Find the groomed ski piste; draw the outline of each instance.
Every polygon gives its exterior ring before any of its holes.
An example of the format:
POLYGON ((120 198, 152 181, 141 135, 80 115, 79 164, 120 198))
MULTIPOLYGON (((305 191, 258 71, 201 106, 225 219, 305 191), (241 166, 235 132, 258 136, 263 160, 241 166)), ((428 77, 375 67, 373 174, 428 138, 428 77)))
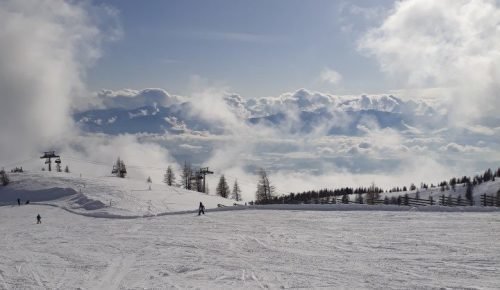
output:
MULTIPOLYGON (((97 177, 81 177, 77 174, 49 172, 10 173, 11 184, 0 188, 0 289, 183 289, 188 288, 211 289, 278 289, 301 288, 362 289, 442 288, 449 289, 498 289, 500 282, 500 211, 493 207, 443 207, 439 206, 415 207, 388 205, 285 205, 245 206, 243 201, 237 205, 231 200, 159 184, 148 185, 145 181, 107 176, 97 177), (207 215, 197 216, 198 202, 204 202, 207 215), (36 214, 41 214, 43 224, 36 224, 36 214), (17 206, 17 198, 21 199, 23 205, 17 206)), ((475 186, 475 200, 483 193, 493 195, 500 186, 499 180, 475 186)), ((463 195, 458 185, 456 190, 428 194, 463 195)), ((422 199, 427 193, 420 192, 422 199)))

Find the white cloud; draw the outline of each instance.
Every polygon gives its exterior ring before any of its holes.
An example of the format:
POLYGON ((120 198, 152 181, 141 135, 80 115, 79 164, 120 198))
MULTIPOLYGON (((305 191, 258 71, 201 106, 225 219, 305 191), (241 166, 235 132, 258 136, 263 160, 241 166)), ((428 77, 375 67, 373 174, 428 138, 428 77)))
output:
POLYGON ((160 182, 166 169, 170 165, 178 172, 178 166, 166 148, 154 143, 141 141, 138 136, 126 134, 125 135, 113 136, 96 134, 81 136, 72 136, 64 140, 64 145, 60 147, 58 151, 64 164, 68 164, 73 171, 92 176, 109 176, 111 171, 112 166, 119 156, 126 164, 129 178, 145 181, 150 175, 154 182, 160 182))
POLYGON ((461 145, 453 142, 439 148, 441 149, 438 150, 445 151, 455 153, 469 153, 482 151, 482 149, 477 147, 466 145, 461 145))
POLYGON ((500 103, 497 93, 500 86, 500 54, 498 48, 500 44, 500 10, 495 0, 407 0, 396 2, 393 9, 381 25, 368 31, 359 41, 359 49, 366 54, 373 57, 379 62, 381 70, 411 87, 442 87, 450 99, 449 106, 453 124, 476 122, 485 116, 495 116, 500 103))
POLYGON ((84 2, 48 0, 44 1, 7 1, 0 2, 0 135, 5 137, 0 138, 0 154, 5 158, 30 154, 34 151, 45 150, 58 143, 61 137, 74 132, 73 123, 70 116, 70 108, 76 96, 86 95, 83 80, 87 69, 100 55, 100 48, 103 41, 116 38, 118 29, 99 26, 115 20, 103 21, 115 18, 115 11, 105 6, 96 7, 84 2), (95 21, 98 16, 101 21, 95 21))
POLYGON ((159 105, 167 107, 180 102, 183 101, 183 97, 171 95, 165 90, 160 88, 145 88, 147 89, 137 90, 130 89, 112 90, 104 89, 96 93, 94 98, 89 100, 95 107, 102 108, 111 108, 134 109, 145 106, 154 106, 159 105))
POLYGON ((320 77, 321 81, 331 83, 329 84, 337 85, 341 82, 343 77, 342 76, 339 72, 329 68, 324 68, 320 75, 320 77))

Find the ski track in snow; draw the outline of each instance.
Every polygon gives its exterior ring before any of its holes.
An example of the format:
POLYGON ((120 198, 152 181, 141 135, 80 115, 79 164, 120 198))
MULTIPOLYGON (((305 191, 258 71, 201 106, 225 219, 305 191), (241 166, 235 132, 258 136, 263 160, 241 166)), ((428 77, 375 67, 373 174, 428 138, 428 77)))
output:
POLYGON ((101 281, 100 286, 94 289, 120 289, 120 285, 125 276, 127 275, 131 267, 135 261, 135 255, 128 255, 126 256, 120 256, 115 258, 111 262, 107 268, 106 273, 99 280, 101 281))
POLYGON ((213 289, 235 289, 344 288, 355 289, 448 288, 497 289, 500 284, 500 217, 499 212, 481 213, 398 212, 366 211, 349 212, 341 211, 282 211, 266 210, 215 212, 199 217, 195 215, 174 215, 152 218, 130 219, 97 219, 73 214, 56 207, 32 205, 17 207, 0 207, 0 232, 4 235, 0 247, 0 289, 136 289, 140 288, 181 289, 190 288, 213 289), (43 223, 36 226, 34 216, 41 213, 43 223))

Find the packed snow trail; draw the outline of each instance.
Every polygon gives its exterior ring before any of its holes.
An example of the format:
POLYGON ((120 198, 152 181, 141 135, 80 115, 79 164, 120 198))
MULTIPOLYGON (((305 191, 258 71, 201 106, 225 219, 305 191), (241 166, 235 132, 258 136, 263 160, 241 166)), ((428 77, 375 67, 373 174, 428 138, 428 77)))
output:
POLYGON ((199 217, 195 214, 190 214, 138 219, 98 219, 72 214, 55 207, 31 205, 0 207, 0 231, 2 235, 0 246, 0 288, 15 289, 51 288, 64 289, 80 288, 89 289, 186 288, 218 289, 259 288, 383 288, 390 289, 413 288, 472 288, 495 289, 500 285, 500 216, 498 212, 482 213, 387 212, 383 211, 283 211, 265 210, 214 212, 199 217), (35 217, 40 212, 43 224, 37 226, 35 217))

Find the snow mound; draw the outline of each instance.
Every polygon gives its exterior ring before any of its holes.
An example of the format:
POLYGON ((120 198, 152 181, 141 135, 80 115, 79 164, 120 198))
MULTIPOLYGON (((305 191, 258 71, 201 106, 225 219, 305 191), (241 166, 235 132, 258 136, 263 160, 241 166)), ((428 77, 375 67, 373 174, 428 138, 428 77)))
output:
POLYGON ((88 197, 82 194, 76 194, 78 195, 74 197, 69 200, 75 204, 72 208, 82 208, 86 210, 93 210, 100 209, 106 207, 106 205, 102 202, 98 200, 89 199, 88 197))

